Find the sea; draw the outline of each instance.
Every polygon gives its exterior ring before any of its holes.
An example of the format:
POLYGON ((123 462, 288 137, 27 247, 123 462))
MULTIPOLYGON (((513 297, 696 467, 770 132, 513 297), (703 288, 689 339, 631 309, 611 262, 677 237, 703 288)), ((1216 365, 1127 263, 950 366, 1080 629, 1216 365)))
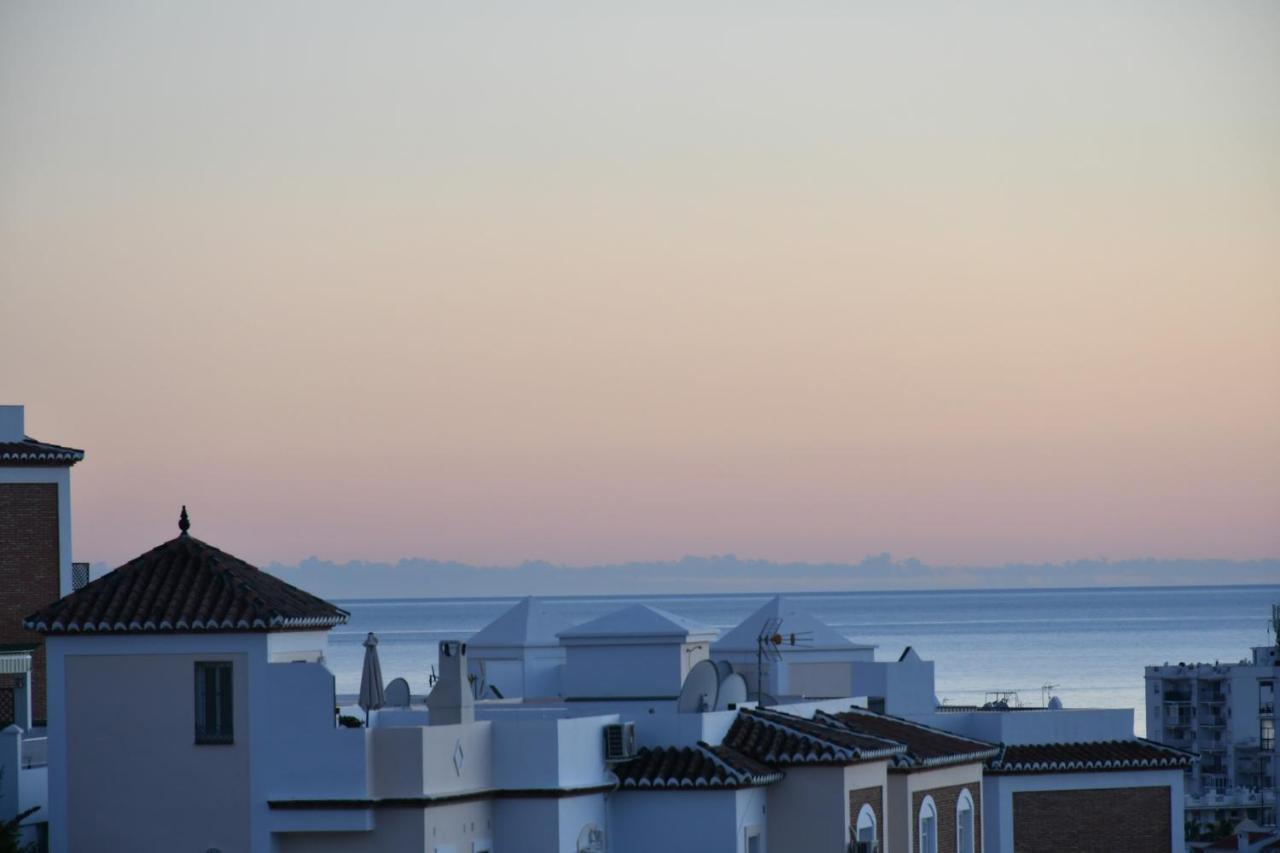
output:
MULTIPOLYGON (((1047 693, 1059 697, 1065 707, 1134 708, 1136 734, 1145 735, 1144 666, 1174 662, 1234 662, 1249 656, 1251 647, 1275 642, 1270 627, 1271 604, 1280 602, 1280 585, 1139 588, 790 593, 815 616, 856 642, 877 645, 876 659, 896 659, 908 645, 936 664, 936 693, 947 704, 981 704, 994 691, 1014 692, 1023 705, 1040 705, 1047 693)), ((366 633, 375 632, 384 680, 406 677, 414 694, 426 691, 440 639, 467 639, 519 599, 512 597, 485 598, 349 599, 335 602, 351 613, 350 623, 331 631, 328 662, 339 694, 358 693, 366 633)), ((548 597, 544 600, 573 625, 634 603, 644 603, 725 631, 756 609, 770 596, 754 594, 548 597)))

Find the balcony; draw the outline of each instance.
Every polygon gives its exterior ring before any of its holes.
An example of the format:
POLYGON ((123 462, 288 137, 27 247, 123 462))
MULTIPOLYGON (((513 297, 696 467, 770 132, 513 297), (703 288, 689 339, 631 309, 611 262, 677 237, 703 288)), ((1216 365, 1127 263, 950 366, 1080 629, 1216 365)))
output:
POLYGON ((42 735, 34 737, 24 737, 22 741, 20 767, 24 769, 47 767, 47 737, 42 735))
POLYGON ((1185 808, 1190 809, 1250 808, 1271 807, 1274 803, 1274 792, 1249 788, 1234 788, 1223 791, 1210 791, 1200 795, 1187 794, 1185 798, 1185 808))
POLYGON ((1192 698, 1190 691, 1168 691, 1163 694, 1163 700, 1165 704, 1187 704, 1191 702, 1192 698))

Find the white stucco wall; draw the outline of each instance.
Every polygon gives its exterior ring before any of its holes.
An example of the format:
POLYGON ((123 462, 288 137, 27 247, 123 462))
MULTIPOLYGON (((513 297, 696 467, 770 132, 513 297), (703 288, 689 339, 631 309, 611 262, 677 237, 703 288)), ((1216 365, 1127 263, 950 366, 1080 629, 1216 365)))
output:
POLYGON ((188 849, 248 850, 251 846, 250 817, 249 688, 248 653, 207 651, 187 654, 75 655, 65 660, 68 763, 66 767, 67 847, 77 853, 98 851, 188 849), (194 744, 194 663, 209 660, 225 660, 233 663, 234 743, 225 745, 194 744))
MULTIPOLYGON (((557 853, 576 853, 578 839, 583 830, 590 825, 604 830, 606 838, 606 849, 610 849, 607 797, 603 793, 586 796, 566 797, 555 800, 558 817, 558 831, 559 835, 557 853)), ((512 849, 521 849, 519 845, 512 849)))
MULTIPOLYGON (((499 853, 513 850, 531 853, 562 853, 559 801, 551 798, 533 799, 501 799, 494 803, 495 837, 495 850, 499 853)), ((569 847, 567 853, 576 853, 575 848, 569 847)))
POLYGON ((268 714, 262 722, 270 729, 263 752, 253 755, 254 762, 261 765, 266 799, 322 799, 367 798, 371 789, 369 753, 370 729, 335 728, 333 710, 333 676, 323 665, 315 663, 274 663, 267 667, 268 714))
POLYGON ((616 714, 583 718, 497 721, 492 724, 494 779, 495 786, 504 789, 571 788, 593 787, 609 783, 603 752, 603 727, 618 720, 616 714))
POLYGON ((1133 722, 1133 709, 1063 709, 1009 711, 937 712, 905 715, 911 720, 992 743, 1019 744, 1046 743, 1071 743, 1130 739, 1134 737, 1133 722))
POLYGON ((751 789, 741 790, 620 791, 610 797, 610 819, 607 833, 608 851, 615 853, 746 853, 746 827, 760 825, 767 832, 765 821, 774 813, 771 807, 765 813, 765 800, 751 789))
POLYGON ((847 790, 845 786, 845 768, 840 766, 787 767, 785 779, 768 787, 768 845, 771 853, 803 853, 822 850, 841 851, 847 844, 847 790))
MULTIPOLYGON (((848 696, 857 691, 854 685, 854 663, 871 661, 874 656, 874 648, 828 649, 807 649, 802 646, 784 647, 782 661, 765 661, 764 689, 773 696, 808 695, 821 697, 848 696)), ((757 658, 754 651, 734 650, 719 651, 713 644, 712 657, 717 660, 728 660, 747 682, 749 693, 754 696, 756 685, 757 658)))
POLYGON ((494 788, 491 723, 477 722, 470 724, 439 726, 372 729, 372 797, 383 798, 437 796, 472 792, 494 788), (455 752, 461 749, 461 763, 454 762, 455 752))
POLYGON ((328 637, 321 632, 278 633, 48 636, 50 708, 49 721, 49 806, 51 850, 60 853, 73 849, 148 849, 150 833, 162 833, 168 846, 189 836, 191 849, 272 850, 272 830, 283 823, 326 822, 325 815, 282 814, 267 807, 268 799, 369 795, 367 731, 334 728, 332 676, 320 664, 268 662, 270 655, 323 649, 328 637), (229 746, 194 745, 194 660, 234 659, 235 744, 229 746), (105 821, 106 838, 117 838, 116 847, 80 844, 74 834, 105 821), (112 773, 108 794, 81 795, 99 784, 101 773, 112 773), (201 834, 232 835, 230 845, 201 834), (200 810, 188 820, 183 809, 200 810))
POLYGON ((565 662, 565 651, 563 646, 477 646, 468 644, 469 673, 479 676, 483 667, 487 683, 497 685, 505 698, 521 697, 540 698, 559 697, 562 693, 562 672, 565 662))
POLYGON ((566 660, 563 679, 564 695, 569 698, 673 698, 679 695, 687 669, 687 658, 703 659, 706 655, 706 644, 701 644, 701 651, 687 654, 684 642, 666 642, 586 645, 582 644, 566 645, 566 660))

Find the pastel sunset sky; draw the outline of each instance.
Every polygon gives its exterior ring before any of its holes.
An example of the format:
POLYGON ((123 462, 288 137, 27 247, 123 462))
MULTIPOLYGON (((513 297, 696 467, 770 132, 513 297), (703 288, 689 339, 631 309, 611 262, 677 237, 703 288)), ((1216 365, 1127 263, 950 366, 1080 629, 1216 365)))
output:
POLYGON ((783 560, 853 560, 881 551, 954 565, 1146 556, 1255 558, 1280 556, 1280 5, 1273 2, 985 4, 643 2, 624 12, 591 3, 9 2, 0 5, 0 403, 26 403, 28 434, 88 451, 73 473, 76 559, 120 562, 175 534, 179 504, 190 506, 195 534, 254 562, 419 556, 503 564, 530 558, 580 564, 724 553, 783 560))

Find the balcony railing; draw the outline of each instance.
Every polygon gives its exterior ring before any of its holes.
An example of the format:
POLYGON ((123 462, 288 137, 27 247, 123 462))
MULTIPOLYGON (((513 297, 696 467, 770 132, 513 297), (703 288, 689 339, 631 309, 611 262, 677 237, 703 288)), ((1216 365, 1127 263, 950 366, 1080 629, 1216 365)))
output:
POLYGON ((1163 701, 1166 703, 1189 703, 1192 697, 1190 691, 1168 691, 1163 694, 1163 701))
POLYGON ((1247 788, 1233 788, 1222 792, 1210 791, 1200 795, 1188 794, 1185 798, 1185 808, 1193 808, 1268 807, 1274 804, 1274 795, 1272 791, 1247 788))
POLYGON ((47 767, 47 737, 36 737, 34 738, 24 738, 22 742, 21 763, 22 768, 47 767))

